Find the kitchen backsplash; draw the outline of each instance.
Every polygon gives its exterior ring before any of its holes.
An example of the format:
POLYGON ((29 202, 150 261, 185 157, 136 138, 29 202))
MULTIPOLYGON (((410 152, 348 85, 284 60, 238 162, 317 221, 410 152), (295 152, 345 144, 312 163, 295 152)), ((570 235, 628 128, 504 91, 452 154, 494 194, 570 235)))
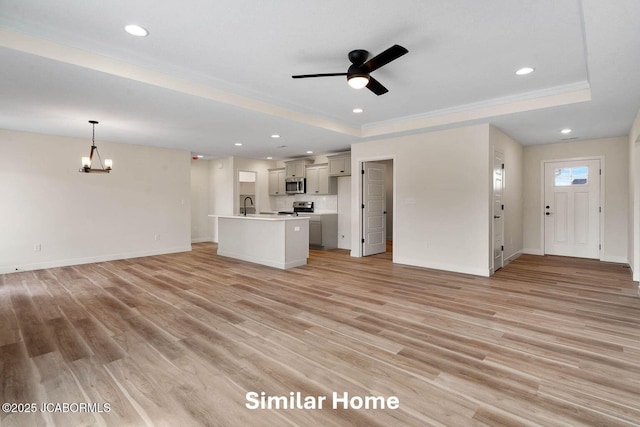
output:
POLYGON ((314 213, 337 213, 337 195, 316 196, 314 195, 299 194, 294 196, 272 196, 269 198, 271 203, 271 211, 288 211, 292 210, 293 201, 314 201, 314 213))

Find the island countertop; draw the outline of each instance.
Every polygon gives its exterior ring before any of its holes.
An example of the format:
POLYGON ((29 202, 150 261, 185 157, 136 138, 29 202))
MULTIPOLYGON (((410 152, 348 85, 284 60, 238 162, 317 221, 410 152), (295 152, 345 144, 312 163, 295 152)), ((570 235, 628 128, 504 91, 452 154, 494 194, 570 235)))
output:
POLYGON ((285 221, 305 219, 307 220, 311 217, 305 216, 299 216, 287 214, 257 214, 237 215, 218 215, 210 214, 209 217, 225 218, 236 219, 248 220, 281 221, 285 221))
POLYGON ((241 215, 208 215, 217 218, 218 224, 218 255, 239 259, 282 269, 286 269, 306 265, 309 254, 309 216, 304 216, 269 214, 248 214, 247 216, 241 215))

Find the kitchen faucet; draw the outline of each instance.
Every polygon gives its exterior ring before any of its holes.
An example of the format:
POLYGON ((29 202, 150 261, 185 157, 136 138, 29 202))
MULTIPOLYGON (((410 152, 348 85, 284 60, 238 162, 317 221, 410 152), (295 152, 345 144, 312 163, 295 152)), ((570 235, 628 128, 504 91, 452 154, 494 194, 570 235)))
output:
POLYGON ((243 203, 244 216, 245 216, 247 215, 246 202, 248 198, 251 202, 251 205, 255 204, 250 196, 248 196, 244 198, 243 203))

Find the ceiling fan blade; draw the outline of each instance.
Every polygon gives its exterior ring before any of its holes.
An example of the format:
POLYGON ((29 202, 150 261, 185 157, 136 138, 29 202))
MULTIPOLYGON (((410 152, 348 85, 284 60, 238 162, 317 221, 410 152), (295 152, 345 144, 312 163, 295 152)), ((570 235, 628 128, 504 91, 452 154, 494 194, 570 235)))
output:
POLYGON ((295 79, 300 78, 309 78, 318 77, 339 76, 345 76, 348 74, 346 73, 324 73, 322 74, 314 74, 298 75, 294 75, 291 77, 295 79))
POLYGON ((369 69, 370 73, 371 72, 408 53, 407 49, 401 46, 396 44, 376 56, 372 58, 363 65, 369 69))
POLYGON ((365 86, 374 93, 379 96, 384 94, 388 92, 388 89, 381 84, 380 82, 373 78, 374 77, 369 76, 369 83, 365 86))

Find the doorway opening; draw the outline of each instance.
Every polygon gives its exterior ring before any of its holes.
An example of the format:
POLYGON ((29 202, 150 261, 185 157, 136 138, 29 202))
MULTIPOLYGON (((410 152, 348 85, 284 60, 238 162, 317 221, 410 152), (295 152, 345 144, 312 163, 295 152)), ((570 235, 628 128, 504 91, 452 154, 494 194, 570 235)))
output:
POLYGON ((244 215, 246 210, 246 214, 254 214, 258 212, 257 207, 258 202, 257 197, 257 171, 238 171, 238 190, 236 194, 238 194, 238 211, 240 215, 244 215))
POLYGON ((360 253, 363 257, 378 254, 392 254, 393 250, 394 220, 394 159, 382 159, 380 160, 361 162, 361 190, 360 194, 361 206, 361 246, 360 253))

